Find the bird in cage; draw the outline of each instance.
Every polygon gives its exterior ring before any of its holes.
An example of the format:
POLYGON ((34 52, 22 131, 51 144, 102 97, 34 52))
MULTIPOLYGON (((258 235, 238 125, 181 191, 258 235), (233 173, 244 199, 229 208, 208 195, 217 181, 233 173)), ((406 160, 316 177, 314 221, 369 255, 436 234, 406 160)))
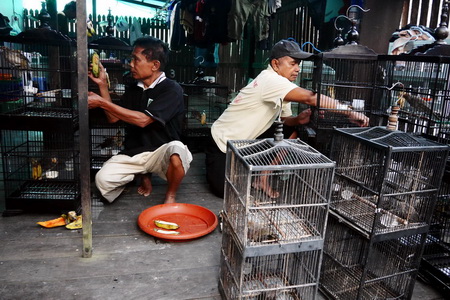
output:
POLYGON ((105 148, 109 148, 113 146, 114 146, 115 142, 114 137, 105 137, 103 141, 94 148, 99 148, 103 149, 105 148))
POLYGON ((0 46, 0 53, 1 55, 6 61, 9 64, 13 67, 21 69, 29 69, 29 64, 30 62, 28 58, 24 55, 22 51, 18 50, 14 50, 4 46, 0 46))
POLYGON ((412 95, 408 93, 404 93, 399 99, 398 101, 397 101, 400 107, 404 106, 405 102, 407 102, 415 111, 423 113, 427 115, 431 115, 434 119, 439 119, 439 116, 433 111, 432 110, 428 102, 424 100, 420 97, 415 95, 412 95))
POLYGON ((42 178, 42 168, 41 164, 39 160, 35 158, 31 158, 30 161, 32 169, 32 179, 37 180, 43 179, 42 178))
POLYGON ((255 242, 274 242, 279 239, 278 235, 273 228, 274 227, 269 225, 269 221, 263 213, 259 212, 260 213, 254 213, 249 215, 248 223, 248 240, 255 242))
POLYGON ((102 149, 106 148, 110 148, 116 146, 120 148, 123 144, 124 137, 121 131, 122 130, 118 130, 115 136, 109 137, 104 137, 104 140, 94 148, 100 148, 102 149))

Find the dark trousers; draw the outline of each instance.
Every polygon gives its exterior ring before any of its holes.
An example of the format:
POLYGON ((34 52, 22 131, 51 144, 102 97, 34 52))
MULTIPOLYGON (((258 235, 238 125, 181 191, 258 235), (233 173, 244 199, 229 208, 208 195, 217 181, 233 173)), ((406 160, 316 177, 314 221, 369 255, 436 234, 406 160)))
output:
POLYGON ((221 151, 217 146, 212 138, 210 138, 205 148, 205 155, 206 177, 207 181, 212 192, 218 197, 223 198, 224 196, 225 174, 226 158, 226 154, 221 151))

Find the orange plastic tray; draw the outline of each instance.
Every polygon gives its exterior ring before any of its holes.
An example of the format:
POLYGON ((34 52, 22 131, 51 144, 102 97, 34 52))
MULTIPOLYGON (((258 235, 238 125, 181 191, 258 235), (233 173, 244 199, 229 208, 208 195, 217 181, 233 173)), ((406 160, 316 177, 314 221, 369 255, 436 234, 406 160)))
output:
POLYGON ((213 231, 218 224, 218 218, 213 212, 206 208, 197 205, 182 203, 173 203, 157 205, 146 209, 138 216, 138 226, 145 232, 151 235, 162 239, 171 240, 185 240, 197 238, 205 235, 213 231), (180 233, 176 235, 165 234, 156 232, 154 229, 159 227, 154 224, 154 220, 159 220, 176 223, 180 226, 176 231, 180 233))

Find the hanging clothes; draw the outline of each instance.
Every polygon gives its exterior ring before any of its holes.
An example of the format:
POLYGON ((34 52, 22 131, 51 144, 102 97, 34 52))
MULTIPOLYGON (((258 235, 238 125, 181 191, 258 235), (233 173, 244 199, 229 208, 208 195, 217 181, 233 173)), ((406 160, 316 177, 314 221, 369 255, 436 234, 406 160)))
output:
POLYGON ((269 37, 270 22, 269 17, 270 17, 269 10, 269 1, 265 0, 233 0, 228 16, 228 37, 233 40, 241 40, 246 22, 251 18, 255 30, 255 34, 257 42, 261 41, 269 37))
POLYGON ((179 2, 176 2, 174 5, 173 10, 171 14, 170 21, 170 31, 169 44, 170 50, 175 51, 180 51, 182 47, 186 44, 186 35, 183 26, 180 21, 180 17, 181 13, 179 2))
POLYGON ((181 0, 180 6, 181 8, 181 22, 187 34, 187 44, 198 47, 207 48, 216 43, 225 44, 229 42, 227 31, 228 13, 230 9, 232 0, 181 0))

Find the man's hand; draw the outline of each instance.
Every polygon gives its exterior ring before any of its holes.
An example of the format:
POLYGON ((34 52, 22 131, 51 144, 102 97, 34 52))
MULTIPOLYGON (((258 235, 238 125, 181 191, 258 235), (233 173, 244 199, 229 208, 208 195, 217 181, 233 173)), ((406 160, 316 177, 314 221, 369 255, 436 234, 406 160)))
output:
POLYGON ((350 121, 351 122, 361 127, 365 127, 369 126, 369 118, 362 113, 353 111, 349 113, 348 117, 350 121))
POLYGON ((302 125, 306 124, 310 122, 310 117, 312 113, 311 109, 308 108, 301 112, 296 116, 296 120, 298 125, 302 125))
POLYGON ((106 70, 103 66, 99 60, 98 64, 99 68, 99 77, 97 78, 93 76, 92 71, 92 63, 88 71, 88 77, 95 83, 100 87, 98 88, 104 87, 108 88, 108 76, 106 72, 106 70))
POLYGON ((88 108, 90 109, 94 108, 101 107, 102 102, 105 101, 101 96, 93 92, 88 92, 88 108))

